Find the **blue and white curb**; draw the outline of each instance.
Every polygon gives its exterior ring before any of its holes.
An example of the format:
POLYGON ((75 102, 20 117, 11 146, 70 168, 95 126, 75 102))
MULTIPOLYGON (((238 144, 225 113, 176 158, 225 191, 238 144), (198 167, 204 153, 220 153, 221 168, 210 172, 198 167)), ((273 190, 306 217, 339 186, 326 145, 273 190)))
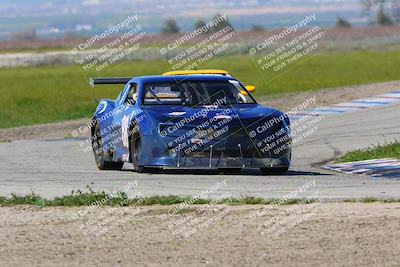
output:
POLYGON ((293 121, 299 120, 307 116, 333 116, 338 115, 369 109, 369 108, 380 107, 390 105, 394 103, 400 103, 400 91, 392 91, 392 92, 371 97, 365 98, 360 99, 349 102, 345 102, 328 106, 321 107, 317 108, 313 108, 304 110, 290 116, 290 119, 293 121))
POLYGON ((367 175, 374 178, 383 178, 400 179, 400 159, 393 159, 390 158, 386 159, 376 159, 363 161, 343 163, 338 164, 326 165, 322 168, 326 169, 348 174, 358 174, 367 175))

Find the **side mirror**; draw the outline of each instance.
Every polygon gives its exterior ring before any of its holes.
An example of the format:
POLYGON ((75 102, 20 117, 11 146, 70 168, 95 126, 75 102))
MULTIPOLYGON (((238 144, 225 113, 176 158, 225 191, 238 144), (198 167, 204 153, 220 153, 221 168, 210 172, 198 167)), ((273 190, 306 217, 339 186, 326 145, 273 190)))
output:
MULTIPOLYGON (((256 86, 245 86, 248 92, 252 92, 251 93, 256 91, 256 86)), ((241 90, 241 93, 246 96, 247 95, 249 94, 244 90, 241 90)))
POLYGON ((252 93, 256 91, 256 86, 255 86, 247 85, 249 86, 245 86, 247 90, 251 93, 252 93))

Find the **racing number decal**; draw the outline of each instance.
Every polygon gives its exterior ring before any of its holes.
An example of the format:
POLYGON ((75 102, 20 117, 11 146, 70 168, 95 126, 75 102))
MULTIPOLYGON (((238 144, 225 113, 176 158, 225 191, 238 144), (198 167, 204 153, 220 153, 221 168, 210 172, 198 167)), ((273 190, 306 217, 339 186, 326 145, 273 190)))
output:
POLYGON ((129 147, 129 134, 128 136, 129 126, 130 116, 127 116, 125 115, 122 120, 121 128, 121 135, 123 146, 127 148, 129 147))

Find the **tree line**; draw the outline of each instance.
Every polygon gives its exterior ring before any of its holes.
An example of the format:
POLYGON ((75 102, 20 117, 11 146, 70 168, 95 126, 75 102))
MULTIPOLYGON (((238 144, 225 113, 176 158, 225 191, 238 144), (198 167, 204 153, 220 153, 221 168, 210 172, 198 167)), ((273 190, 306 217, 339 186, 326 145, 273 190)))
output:
MULTIPOLYGON (((400 0, 361 0, 362 10, 363 15, 367 17, 369 25, 384 25, 382 26, 389 25, 400 24, 400 0)), ((339 17, 336 24, 337 27, 342 27, 347 28, 352 26, 350 22, 343 18, 339 17)))
MULTIPOLYGON (((172 34, 179 33, 181 30, 177 23, 175 19, 170 18, 165 21, 161 32, 165 34, 172 34)), ((229 26, 233 29, 233 27, 228 18, 226 20, 222 20, 217 24, 212 26, 206 33, 214 33, 219 31, 229 26)), ((194 29, 199 29, 206 26, 207 25, 205 21, 203 20, 197 20, 194 25, 194 29)), ((212 20, 216 20, 222 16, 218 14, 217 13, 212 20)))

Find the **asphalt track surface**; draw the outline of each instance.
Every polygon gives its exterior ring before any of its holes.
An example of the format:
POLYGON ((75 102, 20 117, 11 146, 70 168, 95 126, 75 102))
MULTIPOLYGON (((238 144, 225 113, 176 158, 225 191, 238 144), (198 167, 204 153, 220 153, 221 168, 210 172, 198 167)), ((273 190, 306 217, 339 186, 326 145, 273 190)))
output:
POLYGON ((369 197, 390 198, 400 198, 400 180, 384 179, 376 179, 361 175, 349 175, 332 172, 320 168, 321 162, 326 162, 346 152, 367 147, 374 144, 392 141, 400 137, 400 104, 381 107, 325 118, 317 125, 318 129, 314 133, 295 145, 293 152, 293 166, 287 174, 276 176, 264 176, 256 170, 246 170, 234 175, 223 175, 214 171, 169 171, 164 174, 139 174, 132 171, 130 164, 125 164, 123 171, 100 171, 96 169, 92 153, 84 153, 79 146, 80 140, 69 139, 57 140, 25 140, 0 144, 0 196, 7 196, 11 193, 26 194, 33 192, 48 198, 70 194, 72 190, 85 189, 88 185, 94 190, 114 191, 122 189, 134 179, 137 183, 137 188, 128 192, 129 196, 139 191, 145 195, 173 195, 192 196, 203 192, 219 182, 226 180, 226 187, 209 196, 216 197, 227 191, 233 196, 251 196, 269 198, 281 198, 315 179, 315 186, 297 197, 304 197, 317 192, 320 198, 328 200, 369 197))

